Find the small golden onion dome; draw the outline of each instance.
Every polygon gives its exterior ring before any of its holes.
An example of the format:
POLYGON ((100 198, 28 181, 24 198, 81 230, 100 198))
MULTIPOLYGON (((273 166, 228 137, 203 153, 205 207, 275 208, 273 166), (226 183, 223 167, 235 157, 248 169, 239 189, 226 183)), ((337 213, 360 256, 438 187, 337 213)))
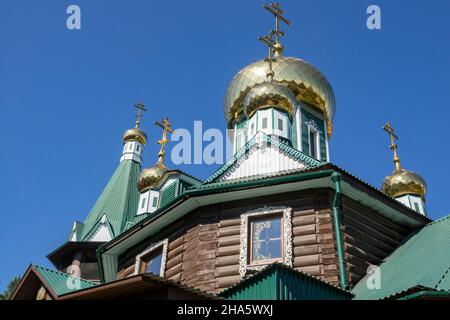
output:
MULTIPOLYGON (((329 123, 328 127, 329 131, 327 136, 331 136, 331 131, 332 127, 331 122, 335 113, 335 97, 331 86, 324 75, 317 68, 302 60, 297 58, 280 56, 275 59, 272 67, 274 74, 273 81, 288 87, 293 93, 297 101, 302 102, 313 108, 323 115, 329 123)), ((268 66, 266 60, 260 60, 244 68, 235 75, 228 87, 225 98, 224 107, 224 112, 227 122, 228 127, 232 128, 237 116, 243 112, 243 102, 248 92, 257 85, 266 82, 268 66)))
POLYGON ((129 129, 124 132, 123 139, 124 143, 126 143, 128 141, 134 140, 140 142, 144 147, 147 141, 147 137, 145 133, 138 127, 134 127, 136 128, 129 129))
POLYGON ((155 187, 158 183, 164 174, 168 169, 163 163, 159 162, 153 166, 142 170, 138 177, 137 184, 138 189, 141 193, 155 187))
POLYGON ((254 87, 248 92, 244 99, 243 105, 245 114, 250 118, 257 110, 269 107, 274 107, 282 110, 288 113, 288 114, 292 119, 294 115, 296 99, 295 96, 289 88, 272 81, 273 82, 265 82, 254 87))
POLYGON ((418 195, 425 201, 425 197, 427 190, 427 186, 423 178, 414 172, 408 171, 400 167, 395 170, 392 175, 386 177, 383 183, 382 187, 382 191, 386 194, 392 197, 397 197, 409 194, 418 195))

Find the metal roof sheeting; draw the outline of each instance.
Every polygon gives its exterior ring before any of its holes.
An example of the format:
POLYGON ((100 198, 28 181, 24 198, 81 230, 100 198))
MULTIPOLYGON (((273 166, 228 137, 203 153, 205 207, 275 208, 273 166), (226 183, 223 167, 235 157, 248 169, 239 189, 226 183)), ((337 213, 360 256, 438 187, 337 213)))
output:
POLYGON ((219 295, 227 299, 236 300, 349 300, 353 297, 352 293, 306 273, 291 268, 282 264, 276 263, 266 267, 261 271, 222 291, 219 295))
POLYGON ((120 163, 84 222, 82 230, 82 234, 78 241, 84 241, 86 238, 101 220, 104 214, 109 222, 113 232, 113 237, 118 236, 125 229, 126 221, 133 221, 136 213, 139 199, 139 193, 137 187, 137 179, 140 172, 140 165, 132 160, 125 160, 120 163))
POLYGON ((390 255, 380 266, 381 285, 379 289, 374 289, 370 290, 367 285, 370 275, 362 279, 354 288, 355 299, 365 300, 370 299, 382 299, 389 296, 397 294, 416 286, 421 286, 441 291, 446 291, 450 290, 450 215, 449 215, 427 225, 418 232, 414 234, 400 245, 395 252, 390 255))
POLYGON ((64 294, 82 289, 89 288, 97 285, 97 283, 79 278, 73 277, 68 274, 35 265, 32 265, 32 267, 41 277, 45 282, 54 292, 58 296, 64 294))

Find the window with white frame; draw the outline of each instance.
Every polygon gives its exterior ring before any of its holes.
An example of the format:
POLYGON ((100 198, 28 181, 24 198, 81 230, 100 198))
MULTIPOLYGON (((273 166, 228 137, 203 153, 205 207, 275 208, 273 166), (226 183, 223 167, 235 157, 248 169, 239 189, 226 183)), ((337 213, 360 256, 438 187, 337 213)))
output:
POLYGON ((284 207, 266 207, 253 211, 241 215, 241 232, 240 265, 240 272, 241 276, 245 276, 248 271, 255 271, 260 270, 267 265, 276 262, 280 262, 292 266, 292 233, 291 208, 284 207))
POLYGON ((315 121, 311 120, 310 122, 306 123, 308 127, 308 133, 309 151, 309 155, 313 158, 318 159, 316 160, 321 160, 320 147, 320 133, 321 133, 316 124, 315 121))
POLYGON ((157 207, 158 201, 158 197, 156 196, 154 196, 153 201, 152 207, 153 205, 153 207, 157 207))
POLYGON ((267 129, 267 117, 264 117, 262 120, 262 129, 267 129))
POLYGON ((251 219, 249 221, 249 230, 250 234, 249 241, 249 260, 250 264, 262 264, 270 262, 274 262, 282 260, 283 243, 282 234, 282 222, 283 218, 281 213, 271 216, 267 216, 251 219))
POLYGON ((283 119, 278 119, 278 130, 282 131, 284 130, 283 127, 284 127, 283 124, 283 119))
POLYGON ((141 253, 136 258, 135 274, 144 273, 150 273, 158 275, 163 277, 165 272, 165 265, 167 253, 168 240, 167 239, 152 245, 141 253))
POLYGON ((147 201, 146 197, 142 197, 141 205, 141 209, 144 209, 146 204, 146 199, 147 201))

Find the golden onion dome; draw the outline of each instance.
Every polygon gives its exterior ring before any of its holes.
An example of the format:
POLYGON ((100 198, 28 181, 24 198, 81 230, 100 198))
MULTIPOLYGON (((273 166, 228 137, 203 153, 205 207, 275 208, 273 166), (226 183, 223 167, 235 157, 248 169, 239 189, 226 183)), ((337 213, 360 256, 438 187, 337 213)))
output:
POLYGON ((164 174, 168 169, 163 163, 159 162, 153 166, 142 170, 138 177, 137 184, 138 189, 141 193, 155 187, 158 183, 164 174))
POLYGON ((392 197, 397 197, 409 194, 419 195, 425 202, 425 197, 427 190, 427 186, 423 178, 419 175, 413 172, 404 169, 400 167, 393 172, 393 174, 385 178, 382 187, 382 191, 386 194, 392 197))
POLYGON ((124 132, 123 139, 124 143, 128 142, 126 141, 134 140, 140 142, 144 147, 147 141, 147 137, 145 133, 137 126, 135 128, 129 129, 124 132))
POLYGON ((286 111, 292 119, 293 115, 294 117, 296 98, 289 88, 272 81, 262 83, 255 86, 246 94, 243 104, 245 114, 250 117, 259 109, 270 107, 274 107, 286 111))
MULTIPOLYGON (((279 56, 273 63, 274 81, 287 87, 291 90, 297 100, 311 106, 325 116, 329 125, 328 132, 330 137, 332 129, 332 122, 335 112, 335 97, 331 86, 323 74, 313 66, 306 62, 297 58, 279 56)), ((269 66, 265 60, 260 60, 246 67, 237 73, 229 85, 226 94, 224 106, 224 111, 228 127, 232 128, 234 120, 243 112, 243 103, 246 95, 253 87, 266 81, 266 74, 269 66)))

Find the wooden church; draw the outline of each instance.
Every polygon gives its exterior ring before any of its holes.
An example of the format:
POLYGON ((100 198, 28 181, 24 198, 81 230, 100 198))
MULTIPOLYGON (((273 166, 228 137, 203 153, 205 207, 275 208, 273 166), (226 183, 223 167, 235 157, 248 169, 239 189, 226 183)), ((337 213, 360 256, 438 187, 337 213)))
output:
POLYGON ((336 109, 333 89, 323 74, 312 65, 300 59, 283 55, 281 23, 290 24, 279 5, 275 3, 264 6, 276 19, 276 29, 260 39, 269 49, 268 57, 245 67, 234 76, 226 92, 224 108, 227 129, 231 132, 234 154, 225 164, 203 181, 175 168, 170 168, 165 164, 166 148, 172 129, 167 118, 156 124, 163 130, 159 155, 154 166, 142 167, 147 136, 140 127, 144 105, 136 104, 139 111, 135 126, 123 134, 123 149, 119 165, 84 221, 74 223, 67 240, 47 256, 56 269, 30 265, 12 298, 17 300, 38 299, 61 300, 92 299, 268 299, 291 300, 408 299, 450 299, 450 215, 434 222, 428 218, 425 204, 426 183, 420 176, 402 167, 397 153, 396 136, 390 124, 385 125, 394 155, 394 171, 378 189, 330 162, 329 145, 336 109))

